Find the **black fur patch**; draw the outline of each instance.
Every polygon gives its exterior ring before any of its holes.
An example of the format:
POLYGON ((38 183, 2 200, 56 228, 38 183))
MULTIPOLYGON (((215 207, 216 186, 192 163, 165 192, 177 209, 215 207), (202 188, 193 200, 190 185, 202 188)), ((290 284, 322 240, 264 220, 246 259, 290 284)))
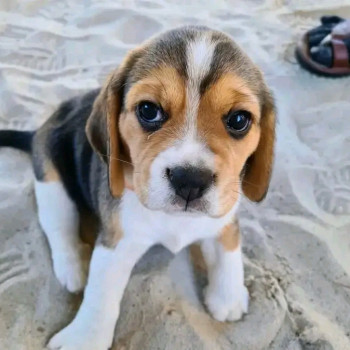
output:
POLYGON ((93 205, 92 194, 90 186, 90 170, 92 157, 97 157, 93 151, 87 139, 85 132, 85 126, 92 109, 93 103, 99 91, 92 91, 82 97, 71 100, 62 104, 55 115, 54 126, 52 131, 49 135, 47 141, 47 147, 49 151, 49 156, 58 171, 70 197, 79 205, 92 209, 93 205))

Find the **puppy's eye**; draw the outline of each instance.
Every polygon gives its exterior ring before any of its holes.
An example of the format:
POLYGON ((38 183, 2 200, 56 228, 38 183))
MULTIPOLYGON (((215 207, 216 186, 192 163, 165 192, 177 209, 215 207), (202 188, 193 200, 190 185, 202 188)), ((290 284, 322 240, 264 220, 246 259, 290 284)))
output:
POLYGON ((226 126, 229 132, 235 137, 241 137, 245 135, 249 129, 249 128, 251 124, 251 113, 247 111, 241 110, 237 110, 239 111, 232 111, 226 116, 225 120, 226 126))
POLYGON ((139 116, 144 120, 148 122, 152 122, 159 121, 162 119, 162 114, 158 106, 153 103, 149 102, 141 102, 138 106, 139 116))
POLYGON ((142 101, 137 105, 136 109, 136 113, 142 127, 148 131, 154 131, 160 128, 162 124, 166 119, 166 116, 164 112, 161 107, 151 102, 147 101, 142 101))

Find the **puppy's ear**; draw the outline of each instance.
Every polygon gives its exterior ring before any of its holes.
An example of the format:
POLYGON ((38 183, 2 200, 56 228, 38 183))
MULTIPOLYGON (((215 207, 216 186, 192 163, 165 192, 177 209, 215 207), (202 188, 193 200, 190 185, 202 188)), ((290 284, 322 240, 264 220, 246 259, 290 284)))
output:
POLYGON ((245 169, 242 182, 242 188, 245 195, 252 201, 259 202, 263 200, 267 193, 271 176, 274 157, 275 131, 276 112, 273 98, 270 92, 266 89, 263 100, 262 107, 262 111, 260 124, 261 132, 260 139, 257 148, 253 154, 248 158, 245 169))
POLYGON ((124 88, 128 77, 136 61, 141 57, 142 49, 137 49, 130 52, 123 62, 120 67, 111 74, 102 88, 94 103, 93 108, 86 125, 86 135, 91 145, 108 167, 108 175, 110 191, 113 197, 120 197, 124 189, 124 179, 123 168, 121 158, 121 142, 119 130, 119 114, 120 116, 124 95, 124 88))

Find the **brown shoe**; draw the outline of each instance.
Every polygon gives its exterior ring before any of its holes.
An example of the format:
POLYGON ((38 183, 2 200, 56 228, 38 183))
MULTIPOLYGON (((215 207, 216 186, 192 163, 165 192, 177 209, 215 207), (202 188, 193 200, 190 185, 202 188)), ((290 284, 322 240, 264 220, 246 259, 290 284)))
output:
POLYGON ((332 77, 344 77, 350 75, 349 48, 344 42, 350 42, 350 20, 342 20, 337 24, 336 24, 329 30, 329 34, 325 36, 321 42, 319 48, 326 44, 330 53, 328 62, 323 62, 324 64, 316 61, 312 56, 312 47, 310 47, 310 39, 312 34, 315 38, 315 30, 321 30, 325 29, 327 33, 327 28, 321 26, 315 29, 306 32, 300 41, 295 51, 296 57, 301 66, 310 72, 321 76, 332 77))

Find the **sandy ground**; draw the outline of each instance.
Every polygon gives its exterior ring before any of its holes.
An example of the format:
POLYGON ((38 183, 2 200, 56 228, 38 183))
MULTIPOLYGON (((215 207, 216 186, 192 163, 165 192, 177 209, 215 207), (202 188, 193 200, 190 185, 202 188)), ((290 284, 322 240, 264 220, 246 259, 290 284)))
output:
MULTIPOLYGON (((244 202, 241 211, 241 223, 244 239, 246 282, 251 295, 250 313, 239 323, 222 325, 207 314, 201 302, 201 289, 206 284, 205 276, 191 271, 186 250, 175 258, 163 248, 156 247, 137 265, 122 302, 121 315, 116 328, 114 350, 229 349, 350 350, 350 127, 350 79, 332 80, 315 77, 301 70, 294 60, 293 49, 297 39, 303 31, 316 24, 319 15, 326 13, 350 17, 350 1, 303 0, 227 1, 204 2, 171 0, 131 1, 12 1, 0 1, 0 128, 32 129, 40 125, 62 100, 86 90, 99 86, 107 73, 119 63, 127 50, 159 31, 188 23, 208 25, 231 34, 265 72, 269 83, 275 92, 279 108, 278 139, 275 170, 270 192, 265 202, 258 206, 244 202)), ((61 288, 52 273, 48 247, 38 224, 33 193, 33 176, 27 156, 13 150, 1 149, 0 158, 0 349, 19 350, 43 349, 48 337, 70 321, 77 309, 82 297, 70 295, 61 288)))

